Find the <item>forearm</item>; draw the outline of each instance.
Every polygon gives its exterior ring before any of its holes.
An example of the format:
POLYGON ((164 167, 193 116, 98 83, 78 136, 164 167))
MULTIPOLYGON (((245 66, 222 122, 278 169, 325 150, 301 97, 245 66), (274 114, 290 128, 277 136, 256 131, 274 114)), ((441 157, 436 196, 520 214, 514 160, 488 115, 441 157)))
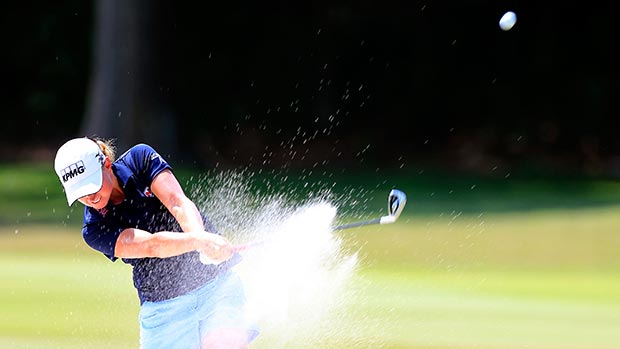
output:
POLYGON ((233 252, 232 247, 228 241, 221 236, 204 231, 204 221, 197 207, 184 193, 178 182, 170 170, 165 170, 155 177, 151 185, 151 189, 155 195, 164 205, 174 217, 184 232, 193 234, 186 241, 183 237, 164 235, 160 236, 155 240, 153 249, 150 253, 157 256, 169 256, 187 249, 192 250, 197 250, 213 259, 220 260, 229 259, 233 252), (168 244, 168 239, 172 239, 171 245, 178 244, 178 246, 159 246, 168 244), (197 238, 199 241, 197 246, 190 241, 197 238))
POLYGON ((124 230, 116 241, 115 252, 116 257, 125 258, 133 258, 156 257, 164 258, 178 255, 195 250, 199 250, 200 240, 197 232, 191 232, 182 234, 178 233, 165 231, 152 234, 148 232, 137 229, 130 228, 124 230))
POLYGON ((163 258, 170 257, 193 251, 199 250, 201 245, 201 240, 198 235, 204 235, 204 232, 200 231, 196 232, 187 232, 182 234, 164 231, 153 234, 151 238, 144 244, 148 251, 147 253, 149 257, 154 257, 163 258))
POLYGON ((204 253, 214 259, 228 259, 232 253, 231 246, 225 239, 218 235, 204 232, 203 230, 183 233, 163 231, 152 234, 138 229, 130 228, 124 230, 120 235, 116 242, 115 249, 115 256, 122 258, 137 258, 154 257, 163 258, 170 257, 193 251, 199 251, 204 253))

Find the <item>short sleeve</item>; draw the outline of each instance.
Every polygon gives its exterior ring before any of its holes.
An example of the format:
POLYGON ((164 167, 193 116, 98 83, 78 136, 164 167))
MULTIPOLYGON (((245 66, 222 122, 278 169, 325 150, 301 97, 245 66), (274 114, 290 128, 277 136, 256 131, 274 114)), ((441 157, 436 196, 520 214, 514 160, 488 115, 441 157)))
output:
MULTIPOLYGON (((104 254, 112 261, 116 260, 115 253, 116 242, 123 230, 130 227, 143 229, 147 231, 152 231, 153 227, 140 226, 137 222, 147 223, 144 219, 151 211, 141 209, 135 204, 136 200, 142 200, 154 196, 150 192, 150 186, 154 178, 163 171, 172 167, 148 144, 137 144, 120 156, 113 165, 114 172, 122 186, 125 193, 125 197, 130 203, 113 206, 109 205, 105 208, 99 211, 86 206, 84 214, 84 224, 82 230, 83 239, 92 248, 104 254)), ((157 200, 157 206, 162 204, 157 200)))
POLYGON ((93 212, 87 206, 85 209, 85 222, 82 229, 82 235, 85 242, 92 248, 102 253, 112 261, 116 261, 115 252, 116 241, 123 230, 123 228, 98 217, 99 215, 93 212))
POLYGON ((134 168, 134 173, 139 174, 146 183, 150 184, 157 175, 166 169, 171 169, 171 167, 165 159, 156 151, 150 146, 146 144, 139 144, 134 147, 130 153, 132 158, 131 161, 135 167, 134 168))

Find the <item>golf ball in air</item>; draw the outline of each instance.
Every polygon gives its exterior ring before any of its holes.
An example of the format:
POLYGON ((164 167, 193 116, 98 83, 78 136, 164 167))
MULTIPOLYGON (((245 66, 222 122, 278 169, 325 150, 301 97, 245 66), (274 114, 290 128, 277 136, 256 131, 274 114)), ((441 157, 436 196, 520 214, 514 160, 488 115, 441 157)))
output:
POLYGON ((507 11, 501 18, 499 22, 499 25, 502 30, 507 31, 509 30, 515 25, 517 18, 515 13, 511 11, 507 11))

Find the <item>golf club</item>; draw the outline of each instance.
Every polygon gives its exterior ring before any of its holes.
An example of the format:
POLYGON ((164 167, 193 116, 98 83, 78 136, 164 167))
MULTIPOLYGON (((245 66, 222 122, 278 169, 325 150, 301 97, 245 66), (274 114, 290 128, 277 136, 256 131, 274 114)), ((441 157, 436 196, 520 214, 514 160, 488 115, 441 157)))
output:
MULTIPOLYGON (((397 189, 392 189, 388 196, 388 214, 384 216, 374 219, 349 223, 336 226, 331 228, 334 231, 339 231, 364 226, 376 224, 387 224, 394 223, 399 217, 403 210, 407 200, 405 193, 397 189)), ((248 249, 257 246, 267 243, 269 240, 262 240, 243 244, 238 244, 233 246, 234 252, 240 252, 248 249)))
POLYGON ((363 226, 377 224, 387 224, 394 223, 398 218, 402 212, 406 203, 406 197, 405 193, 401 191, 396 189, 392 189, 388 197, 388 215, 373 219, 364 221, 354 222, 333 227, 333 231, 337 231, 363 226))

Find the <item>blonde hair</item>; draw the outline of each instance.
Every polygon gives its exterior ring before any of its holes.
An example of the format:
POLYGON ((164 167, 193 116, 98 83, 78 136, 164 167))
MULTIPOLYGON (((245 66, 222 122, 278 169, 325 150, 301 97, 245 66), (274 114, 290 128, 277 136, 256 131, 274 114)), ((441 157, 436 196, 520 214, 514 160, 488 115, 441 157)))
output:
POLYGON ((92 140, 98 144, 103 154, 110 159, 111 162, 114 162, 116 154, 116 150, 115 141, 114 139, 107 139, 96 137, 87 137, 92 140))

